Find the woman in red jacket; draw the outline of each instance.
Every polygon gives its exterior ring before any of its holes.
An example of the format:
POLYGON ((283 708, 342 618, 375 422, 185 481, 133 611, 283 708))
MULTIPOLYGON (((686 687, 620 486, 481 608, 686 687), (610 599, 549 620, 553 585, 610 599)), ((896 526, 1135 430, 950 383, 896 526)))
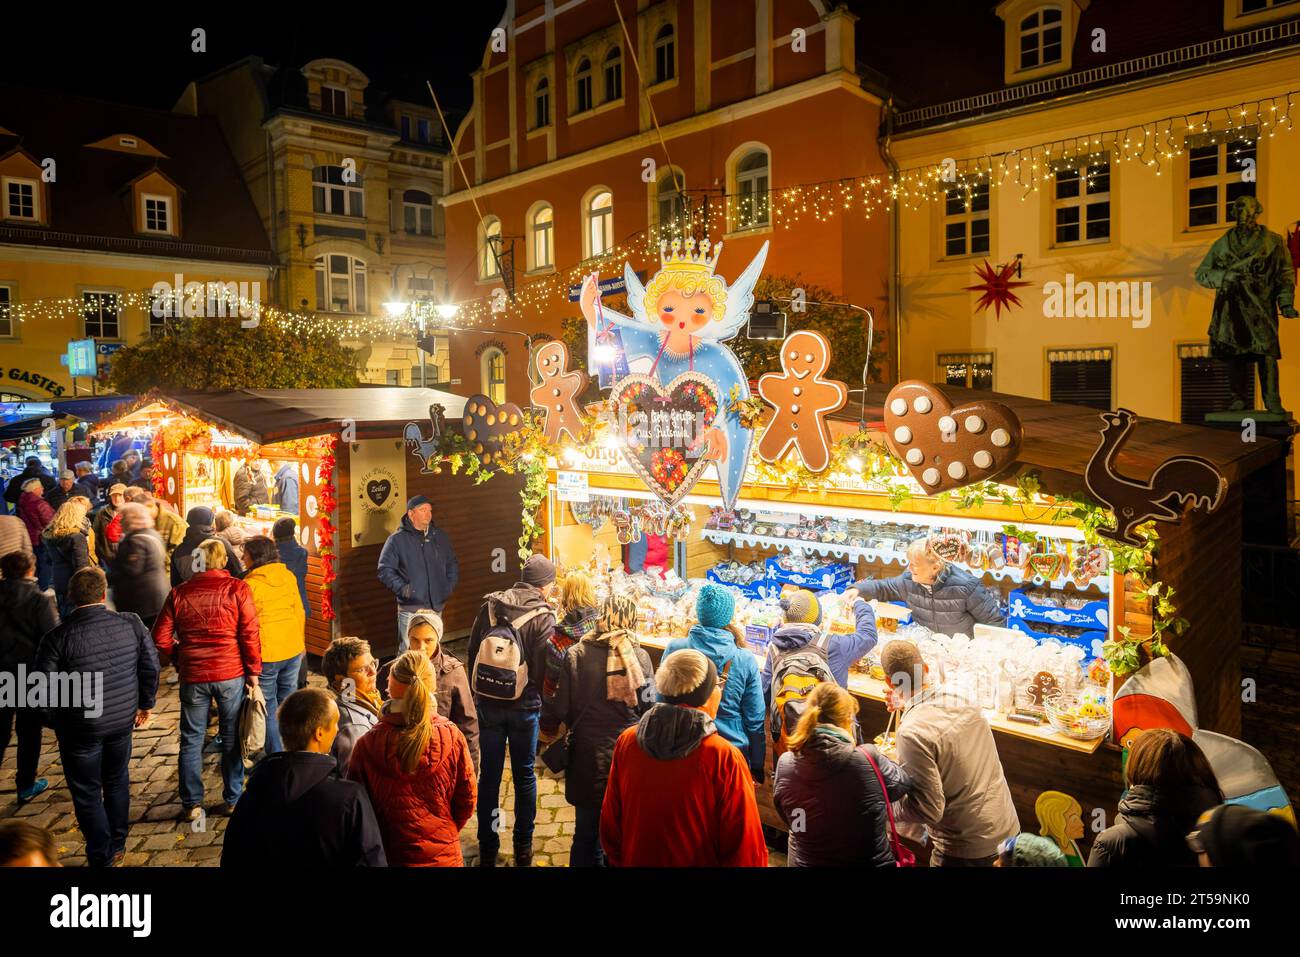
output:
POLYGON ((454 723, 436 713, 436 681, 429 659, 421 652, 407 651, 393 663, 388 680, 389 699, 379 722, 355 743, 346 776, 363 784, 373 803, 389 866, 463 866, 459 832, 474 812, 477 791, 472 759, 464 735, 454 723))

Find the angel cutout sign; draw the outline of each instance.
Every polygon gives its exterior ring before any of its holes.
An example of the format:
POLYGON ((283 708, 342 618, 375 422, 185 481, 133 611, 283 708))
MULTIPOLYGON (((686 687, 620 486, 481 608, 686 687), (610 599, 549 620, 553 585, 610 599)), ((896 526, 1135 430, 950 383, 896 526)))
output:
POLYGON ((830 436, 826 416, 842 408, 847 401, 848 389, 844 382, 822 378, 830 365, 831 353, 829 343, 821 333, 802 329, 787 337, 780 349, 782 372, 765 374, 758 380, 758 392, 776 411, 759 442, 758 454, 766 462, 776 462, 792 444, 808 469, 816 473, 826 469, 830 461, 830 436))
MULTIPOLYGON (((579 303, 590 327, 596 328, 599 317, 618 328, 631 373, 644 373, 666 390, 683 373, 693 373, 711 380, 724 402, 734 388, 741 400, 751 397, 747 379, 739 361, 723 343, 734 337, 746 321, 753 303, 753 291, 769 248, 765 241, 754 259, 730 286, 714 272, 723 245, 688 238, 684 244, 679 240, 661 242, 661 270, 644 286, 628 263, 623 270, 631 317, 598 307, 600 292, 595 274, 584 280, 579 303)), ((703 457, 716 465, 724 507, 734 509, 747 465, 754 433, 742 425, 737 414, 724 406, 712 421, 703 438, 703 457)))

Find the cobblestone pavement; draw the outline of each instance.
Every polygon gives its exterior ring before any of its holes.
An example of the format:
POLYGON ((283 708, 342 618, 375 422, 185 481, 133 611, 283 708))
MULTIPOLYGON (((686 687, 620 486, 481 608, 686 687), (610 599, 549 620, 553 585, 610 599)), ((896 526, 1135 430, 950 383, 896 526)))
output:
MULTIPOLYGON (((220 805, 221 789, 218 752, 213 743, 217 721, 211 721, 204 750, 203 776, 207 816, 195 825, 177 820, 181 807, 178 789, 179 713, 178 685, 165 683, 174 670, 164 669, 152 726, 134 732, 131 768, 131 831, 126 843, 125 866, 216 866, 219 862, 226 817, 209 812, 220 805)), ((85 866, 84 840, 76 824, 71 797, 66 788, 54 733, 46 728, 37 776, 49 780, 49 790, 20 808, 16 799, 16 734, 0 767, 0 818, 22 817, 53 832, 64 866, 85 866)), ((567 867, 576 814, 563 795, 563 779, 543 769, 539 772, 537 817, 534 839, 534 866, 567 867)), ((509 828, 513 823, 514 794, 508 760, 502 786, 505 827, 499 861, 507 866, 512 856, 509 828)), ((467 866, 478 860, 477 827, 473 817, 460 836, 467 866)), ((772 852, 770 863, 784 865, 784 855, 772 852)), ((313 673, 310 681, 323 687, 324 679, 313 673)))

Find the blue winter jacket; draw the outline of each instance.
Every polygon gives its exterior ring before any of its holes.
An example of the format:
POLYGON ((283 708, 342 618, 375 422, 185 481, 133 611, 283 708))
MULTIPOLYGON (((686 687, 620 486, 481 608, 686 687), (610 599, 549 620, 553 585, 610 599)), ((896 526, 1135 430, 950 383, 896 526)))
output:
POLYGON ((287 537, 275 539, 281 562, 294 574, 297 581, 300 598, 307 618, 311 618, 311 608, 307 593, 306 580, 308 569, 308 551, 293 538, 287 537))
POLYGON ((74 684, 80 693, 97 699, 72 702, 65 700, 48 702, 47 722, 62 737, 108 736, 133 729, 136 712, 154 707, 160 669, 156 649, 148 630, 136 614, 112 612, 101 604, 77 608, 59 625, 45 635, 37 650, 34 670, 57 675, 84 675, 89 677, 60 683, 70 696, 74 684))
POLYGON ((275 486, 275 500, 281 511, 286 512, 296 517, 299 513, 299 490, 298 467, 296 463, 286 462, 277 471, 274 476, 275 486))
POLYGON ((395 594, 401 611, 430 609, 440 612, 455 588, 459 578, 458 563, 447 533, 430 524, 426 533, 421 533, 412 525, 408 516, 403 516, 400 527, 386 541, 381 551, 378 564, 378 578, 395 594))
MULTIPOLYGON (((877 644, 877 633, 874 612, 866 601, 854 604, 856 631, 852 634, 828 634, 827 655, 832 676, 841 687, 848 688, 848 675, 851 665, 869 652, 877 644)), ((761 678, 764 701, 768 701, 771 693, 772 665, 775 658, 782 653, 806 646, 821 634, 819 626, 811 624, 785 624, 773 634, 770 649, 762 667, 761 678)))
POLYGON ((753 775, 762 778, 766 746, 765 733, 766 710, 760 684, 757 658, 749 649, 736 646, 734 634, 724 628, 712 628, 696 624, 685 638, 673 639, 666 647, 664 657, 684 649, 697 650, 712 660, 720 675, 728 662, 732 662, 715 721, 718 733, 744 754, 753 775))

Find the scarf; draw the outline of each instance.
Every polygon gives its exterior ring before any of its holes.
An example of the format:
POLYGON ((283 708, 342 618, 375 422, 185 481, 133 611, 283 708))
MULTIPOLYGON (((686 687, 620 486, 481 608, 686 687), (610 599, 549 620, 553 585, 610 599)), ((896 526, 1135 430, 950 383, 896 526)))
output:
POLYGON ((604 602, 594 628, 582 640, 608 647, 606 671, 607 700, 623 703, 634 709, 638 703, 638 690, 645 684, 646 678, 636 654, 638 643, 630 629, 634 627, 637 615, 635 602, 627 596, 611 594, 604 602))

